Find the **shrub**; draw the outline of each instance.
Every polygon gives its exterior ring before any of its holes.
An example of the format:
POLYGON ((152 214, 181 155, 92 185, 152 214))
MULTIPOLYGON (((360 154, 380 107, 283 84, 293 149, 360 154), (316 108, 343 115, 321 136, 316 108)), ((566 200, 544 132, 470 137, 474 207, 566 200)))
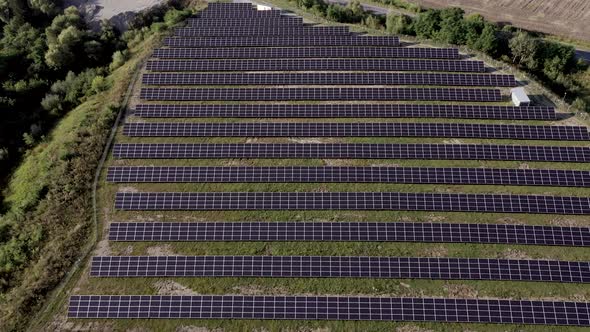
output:
POLYGON ((102 76, 100 75, 95 77, 92 81, 91 87, 94 92, 95 93, 99 93, 107 90, 111 87, 110 86, 109 82, 102 76))
POLYGON ((409 16, 401 14, 389 13, 386 19, 386 32, 393 34, 405 34, 409 35, 414 34, 412 27, 412 20, 409 16))
POLYGON ((113 54, 111 63, 109 66, 109 71, 113 71, 120 67, 128 60, 129 54, 127 50, 123 50, 125 51, 117 51, 113 54))
POLYGON ((581 98, 577 97, 572 104, 572 107, 576 110, 581 112, 582 111, 590 111, 589 109, 589 105, 581 98))
POLYGON ((57 94, 52 93, 48 93, 41 101, 41 105, 45 110, 55 114, 60 112, 62 109, 62 103, 63 101, 61 97, 57 94))
POLYGON ((177 10, 173 8, 167 11, 164 17, 164 21, 165 23, 168 27, 172 27, 179 23, 183 21, 191 15, 191 12, 188 10, 177 10))

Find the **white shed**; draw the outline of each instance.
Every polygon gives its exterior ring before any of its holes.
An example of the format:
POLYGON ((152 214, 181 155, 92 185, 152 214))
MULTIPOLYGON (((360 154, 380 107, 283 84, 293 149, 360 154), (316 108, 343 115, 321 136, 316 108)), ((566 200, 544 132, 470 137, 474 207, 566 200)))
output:
POLYGON ((511 89, 511 94, 512 100, 515 106, 526 106, 530 105, 530 100, 524 88, 520 87, 515 88, 511 89))
POLYGON ((257 10, 262 11, 268 10, 272 10, 272 8, 268 6, 262 5, 258 5, 257 3, 256 8, 257 10))

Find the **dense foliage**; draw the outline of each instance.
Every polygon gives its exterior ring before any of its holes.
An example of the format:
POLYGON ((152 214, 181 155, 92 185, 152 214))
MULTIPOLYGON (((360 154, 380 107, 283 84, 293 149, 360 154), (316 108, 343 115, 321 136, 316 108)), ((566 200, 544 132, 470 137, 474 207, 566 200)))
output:
POLYGON ((589 110, 582 98, 587 94, 586 87, 574 78, 578 74, 588 70, 588 66, 583 62, 576 61, 574 47, 544 39, 542 35, 516 30, 510 26, 502 26, 486 21, 480 14, 466 16, 461 8, 430 9, 425 10, 404 0, 375 0, 381 3, 394 6, 408 12, 417 13, 413 16, 393 12, 385 17, 365 11, 358 1, 352 1, 346 6, 335 4, 327 4, 322 0, 293 0, 299 6, 327 19, 343 23, 360 23, 372 29, 384 29, 387 33, 411 35, 423 39, 429 39, 446 44, 465 45, 472 49, 517 66, 540 79, 557 93, 565 96, 578 110, 589 110))
MULTIPOLYGON (((0 169, 4 178, 19 159, 22 163, 10 177, 5 193, 4 214, 0 216, 0 331, 21 330, 46 295, 62 278, 79 256, 81 247, 87 242, 92 218, 91 189, 94 173, 125 87, 119 78, 113 76, 116 70, 125 65, 132 55, 130 50, 154 32, 169 29, 192 13, 188 10, 180 10, 182 3, 172 2, 138 14, 130 24, 135 28, 121 34, 107 21, 102 22, 98 31, 91 31, 75 6, 60 10, 60 3, 52 0, 0 0, 0 24, 3 32, 0 41, 0 107, 3 119, 0 123, 0 169)), ((131 74, 125 71, 123 76, 128 80, 131 74)))

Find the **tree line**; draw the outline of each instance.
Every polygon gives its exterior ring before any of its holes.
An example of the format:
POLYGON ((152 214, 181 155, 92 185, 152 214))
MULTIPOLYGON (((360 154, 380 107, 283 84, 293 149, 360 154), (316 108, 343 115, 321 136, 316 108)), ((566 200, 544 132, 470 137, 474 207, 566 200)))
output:
POLYGON ((345 6, 320 0, 292 0, 300 7, 317 15, 336 22, 361 24, 373 29, 382 30, 390 34, 414 36, 420 39, 426 39, 453 45, 463 45, 486 54, 494 58, 516 66, 538 78, 556 93, 566 96, 568 101, 573 103, 575 108, 588 111, 588 106, 584 101, 585 87, 573 77, 577 74, 588 70, 588 66, 583 60, 576 60, 575 50, 572 46, 543 39, 537 34, 517 29, 509 25, 501 25, 487 21, 480 14, 466 15, 462 8, 429 9, 425 10, 418 6, 402 0, 377 0, 382 3, 395 6, 417 14, 413 16, 392 12, 385 16, 372 13, 363 9, 359 1, 352 1, 345 6))
POLYGON ((156 22, 154 29, 160 29, 166 24, 183 18, 181 9, 165 18, 169 8, 181 8, 180 1, 173 1, 138 14, 129 24, 130 30, 122 34, 106 20, 101 21, 98 31, 91 30, 78 9, 74 6, 61 10, 62 0, 0 0, 0 187, 5 183, 9 174, 27 150, 39 143, 63 115, 95 93, 107 89, 104 77, 126 60, 126 46, 136 38, 142 27, 149 27, 156 22))

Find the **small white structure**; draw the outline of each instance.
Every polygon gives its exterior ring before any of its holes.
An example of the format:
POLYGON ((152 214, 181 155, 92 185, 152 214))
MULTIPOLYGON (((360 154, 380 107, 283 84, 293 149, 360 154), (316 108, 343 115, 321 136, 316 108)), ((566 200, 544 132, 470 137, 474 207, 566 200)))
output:
POLYGON ((530 100, 524 88, 522 87, 519 87, 511 89, 511 94, 512 100, 515 106, 526 106, 530 105, 530 100))

